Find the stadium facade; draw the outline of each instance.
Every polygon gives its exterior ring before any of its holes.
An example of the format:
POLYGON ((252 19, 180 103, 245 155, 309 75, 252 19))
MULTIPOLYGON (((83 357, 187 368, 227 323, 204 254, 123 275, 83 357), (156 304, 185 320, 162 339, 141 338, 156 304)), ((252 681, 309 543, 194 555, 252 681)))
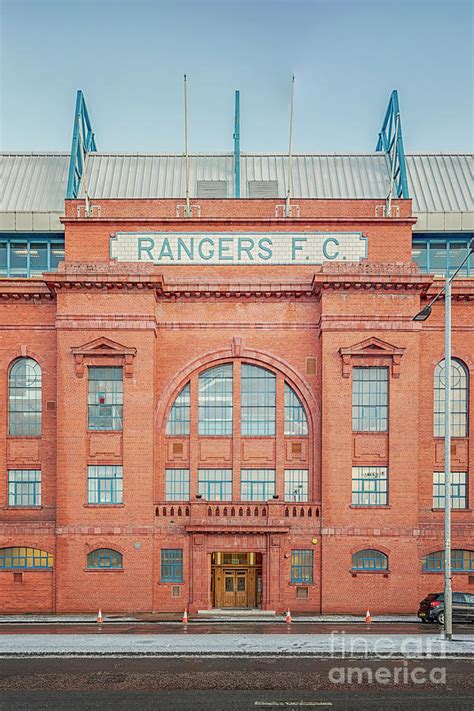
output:
MULTIPOLYGON (((0 244, 0 612, 136 612, 252 608, 322 612, 412 613, 423 594, 443 589, 444 461, 444 300, 439 298, 426 322, 413 321, 467 254, 473 235, 472 154, 405 155, 396 91, 392 95, 375 152, 365 155, 279 155, 240 153, 238 141, 229 155, 134 155, 98 153, 83 96, 78 93, 71 154, 2 153, 0 244)), ((474 433, 474 259, 471 255, 453 284, 452 556, 454 589, 474 592, 474 433)))

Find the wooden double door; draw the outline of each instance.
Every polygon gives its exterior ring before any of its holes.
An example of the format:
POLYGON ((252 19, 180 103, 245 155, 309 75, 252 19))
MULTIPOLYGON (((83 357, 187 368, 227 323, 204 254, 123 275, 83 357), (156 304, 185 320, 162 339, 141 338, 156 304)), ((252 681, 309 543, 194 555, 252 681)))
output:
POLYGON ((261 589, 261 569, 251 566, 232 567, 220 566, 213 567, 213 598, 214 607, 219 608, 255 608, 260 602, 259 586, 261 589))

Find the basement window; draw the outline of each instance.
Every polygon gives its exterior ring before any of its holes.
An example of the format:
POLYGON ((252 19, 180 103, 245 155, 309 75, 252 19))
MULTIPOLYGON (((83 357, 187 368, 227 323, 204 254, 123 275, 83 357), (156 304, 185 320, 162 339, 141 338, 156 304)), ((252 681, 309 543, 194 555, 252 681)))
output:
POLYGON ((248 181, 248 194, 249 198, 274 198, 279 197, 278 190, 278 180, 254 180, 252 181, 248 181))

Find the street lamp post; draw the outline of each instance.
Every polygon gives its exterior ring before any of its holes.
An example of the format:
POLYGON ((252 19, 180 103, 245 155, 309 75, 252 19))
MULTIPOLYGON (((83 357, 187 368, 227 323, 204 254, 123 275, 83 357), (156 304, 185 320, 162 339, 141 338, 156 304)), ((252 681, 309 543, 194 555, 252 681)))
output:
POLYGON ((451 277, 448 268, 446 277, 445 285, 429 304, 413 317, 412 321, 425 321, 431 314, 433 305, 445 292, 445 343, 444 366, 445 395, 444 430, 444 461, 445 465, 444 488, 445 534, 444 549, 444 575, 445 579, 444 598, 444 631, 446 639, 450 640, 452 636, 452 595, 451 572, 451 359, 451 283, 474 251, 474 238, 464 259, 451 277))

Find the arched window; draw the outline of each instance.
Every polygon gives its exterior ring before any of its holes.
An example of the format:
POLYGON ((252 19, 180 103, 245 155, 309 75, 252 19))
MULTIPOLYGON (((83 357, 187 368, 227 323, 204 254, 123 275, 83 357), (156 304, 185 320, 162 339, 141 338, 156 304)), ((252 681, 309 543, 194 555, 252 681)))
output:
POLYGON ((87 568, 92 569, 120 569, 123 567, 122 563, 123 561, 122 554, 115 550, 106 548, 100 548, 102 549, 97 549, 91 552, 87 555, 87 568))
POLYGON ((352 554, 352 570, 359 571, 369 571, 388 570, 388 557, 380 551, 372 549, 365 549, 352 554))
MULTIPOLYGON (((468 413, 468 385, 467 368, 462 362, 456 359, 451 359, 451 436, 456 437, 463 437, 467 436, 468 413)), ((441 360, 436 366, 434 373, 434 436, 439 437, 444 437, 445 431, 444 419, 445 413, 445 361, 441 360)))
MULTIPOLYGON (((452 572, 465 573, 474 573, 474 550, 454 549, 451 552, 451 566, 452 572)), ((444 559, 445 557, 444 550, 431 553, 424 556, 422 563, 422 568, 423 572, 444 572, 444 559)))
POLYGON ((53 556, 49 553, 43 550, 26 547, 11 547, 0 549, 0 569, 6 569, 10 568, 21 569, 39 569, 52 568, 53 564, 53 556))
POLYGON ((284 435, 298 435, 302 436, 308 434, 308 424, 306 414, 303 406, 298 396, 291 386, 285 382, 284 393, 284 410, 285 414, 284 429, 284 435))
POLYGON ((166 425, 166 435, 189 435, 190 431, 190 383, 187 383, 180 392, 176 398, 170 410, 166 425))
POLYGON ((241 435, 254 436, 275 436, 276 407, 276 377, 274 373, 266 369, 248 364, 243 364, 241 372, 241 435))
POLYGON ((224 364, 209 369, 201 373, 198 380, 198 402, 199 406, 198 425, 198 431, 200 435, 232 435, 233 395, 233 369, 232 364, 224 364))
POLYGON ((23 435, 36 436, 41 434, 42 404, 42 377, 40 365, 31 358, 20 358, 13 363, 9 371, 8 392, 8 418, 10 435, 25 436, 23 435))

